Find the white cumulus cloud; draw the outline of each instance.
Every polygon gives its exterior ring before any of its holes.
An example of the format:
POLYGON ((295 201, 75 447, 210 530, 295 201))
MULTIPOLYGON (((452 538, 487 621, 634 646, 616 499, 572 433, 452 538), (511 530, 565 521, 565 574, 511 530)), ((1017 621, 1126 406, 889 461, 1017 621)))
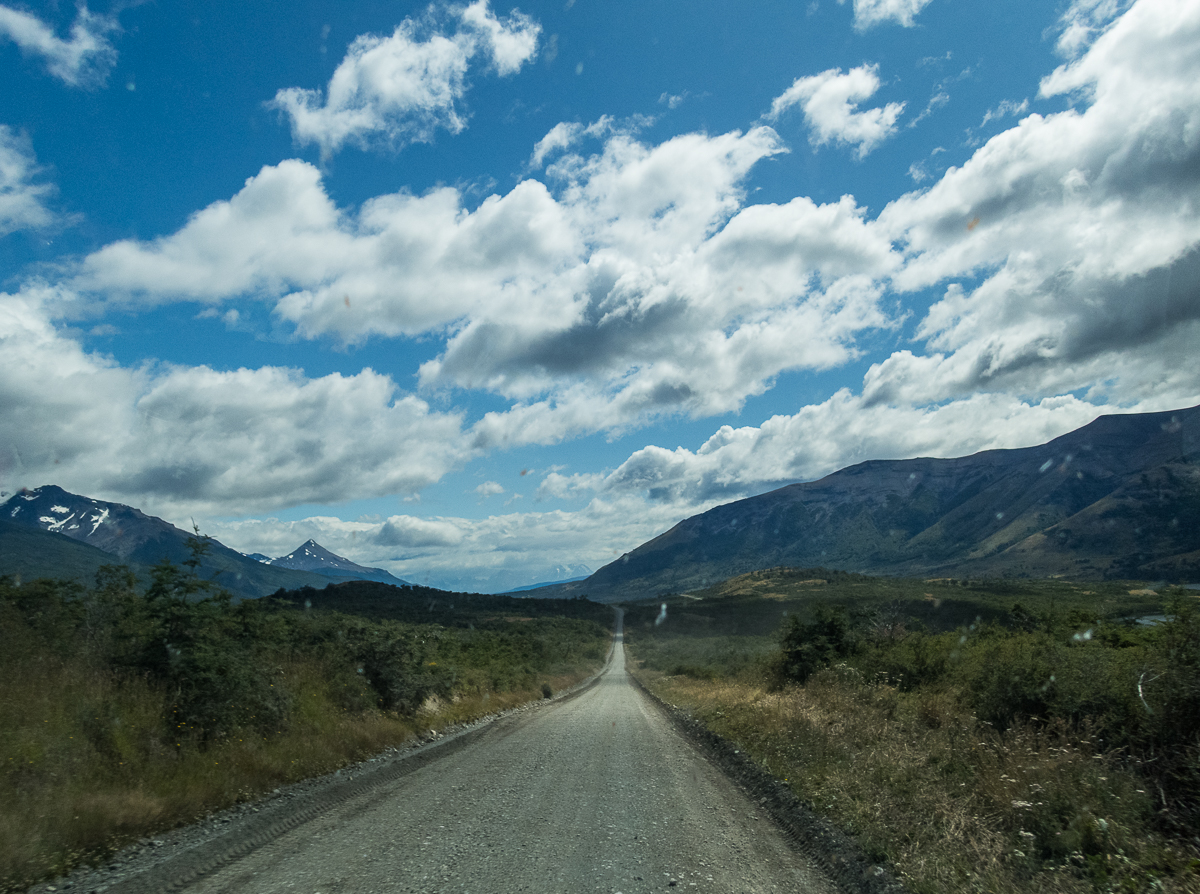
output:
POLYGON ((30 142, 27 137, 4 125, 0 125, 0 236, 25 228, 38 228, 50 225, 57 218, 46 205, 47 199, 55 193, 54 185, 36 182, 39 170, 30 142))
POLYGON ((378 197, 352 213, 333 206, 314 167, 296 160, 265 168, 234 197, 198 212, 179 232, 152 242, 115 242, 84 260, 74 285, 109 300, 131 302, 265 300, 302 335, 354 342, 367 338, 449 331, 444 351, 419 371, 423 388, 485 389, 515 401, 510 412, 486 416, 474 429, 478 444, 557 441, 574 434, 638 424, 657 415, 683 412, 699 415, 737 407, 748 395, 762 393, 783 369, 828 368, 854 356, 854 333, 891 323, 878 308, 881 278, 900 258, 849 198, 823 206, 801 198, 784 205, 745 206, 741 183, 754 164, 783 150, 775 131, 762 126, 743 134, 688 134, 651 147, 624 133, 610 134, 596 155, 565 155, 547 169, 548 185, 531 179, 467 212, 456 189, 378 197))
POLYGON ((586 127, 578 122, 559 122, 540 140, 536 143, 530 162, 531 168, 537 169, 543 166, 548 156, 561 152, 573 146, 585 136, 600 138, 615 129, 612 116, 605 115, 586 127))
POLYGON ((32 14, 0 4, 0 34, 17 44, 24 55, 42 59, 49 73, 68 86, 88 88, 102 87, 117 58, 117 52, 108 38, 110 34, 121 29, 115 17, 90 13, 85 4, 80 3, 67 40, 56 36, 53 28, 32 14))
POLYGON ((881 143, 896 132, 896 122, 905 107, 904 103, 889 103, 885 106, 859 111, 859 103, 872 97, 879 89, 878 65, 865 64, 844 73, 839 69, 831 69, 812 76, 799 78, 782 94, 773 100, 768 118, 775 121, 792 106, 800 106, 810 132, 810 141, 815 147, 831 142, 856 147, 856 156, 861 160, 881 143))
MULTIPOLYGON (((402 192, 368 201, 354 214, 338 209, 325 192, 318 169, 304 162, 291 160, 263 168, 232 200, 216 202, 194 215, 178 233, 149 242, 121 241, 109 245, 85 259, 75 284, 116 301, 156 302, 174 300, 213 302, 248 296, 274 302, 277 315, 311 337, 331 335, 351 344, 372 334, 394 336, 440 329, 490 303, 518 314, 517 299, 533 298, 562 267, 576 260, 581 247, 561 208, 541 182, 525 180, 504 196, 491 196, 472 212, 465 212, 459 192, 452 188, 435 189, 419 197, 402 192)), ((549 316, 561 315, 547 297, 541 302, 549 316)))
MULTIPOLYGON (((853 0, 854 24, 855 30, 864 31, 877 25, 890 22, 906 27, 912 27, 916 16, 931 0, 853 0)), ((839 0, 840 5, 846 0, 839 0)))
POLYGON ((505 493, 505 488, 497 482, 493 481, 486 481, 475 488, 474 492, 485 499, 488 497, 498 495, 505 493))
POLYGON ((436 11, 432 6, 425 19, 406 18, 390 36, 361 35, 353 42, 324 90, 293 87, 279 90, 271 105, 288 115, 296 142, 317 144, 324 158, 333 155, 347 142, 360 147, 382 146, 397 149, 411 142, 428 142, 439 128, 458 134, 467 124, 461 101, 466 92, 468 68, 475 57, 483 56, 500 76, 512 75, 535 55, 540 25, 516 10, 500 19, 489 9, 487 0, 478 0, 465 8, 439 11, 457 20, 457 27, 450 33, 433 21, 436 11))
POLYGON ((583 131, 583 126, 576 122, 559 122, 535 145, 530 164, 534 169, 541 168, 549 155, 567 149, 578 140, 583 131))
POLYGON ((1061 16, 1059 24, 1059 36, 1056 42, 1057 51, 1066 57, 1074 57, 1088 47, 1095 38, 1099 34, 1129 6, 1129 0, 1074 0, 1061 16))
POLYGON ((524 64, 535 57, 541 27, 532 18, 515 10, 501 20, 489 9, 487 0, 477 0, 462 11, 462 20, 465 26, 481 37, 487 43, 487 51, 496 70, 500 75, 505 76, 517 73, 524 64))

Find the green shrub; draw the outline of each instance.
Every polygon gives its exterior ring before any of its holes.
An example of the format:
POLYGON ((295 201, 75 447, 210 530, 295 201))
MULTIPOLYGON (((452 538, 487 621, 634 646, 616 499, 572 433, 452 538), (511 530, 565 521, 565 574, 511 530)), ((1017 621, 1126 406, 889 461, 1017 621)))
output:
POLYGON ((482 716, 493 679, 515 692, 491 707, 521 704, 562 677, 577 677, 587 669, 580 655, 603 656, 608 632, 574 604, 570 618, 555 618, 544 605, 503 609, 506 597, 481 597, 482 605, 458 628, 313 611, 272 599, 237 602, 195 574, 195 566, 163 563, 143 589, 126 568, 103 567, 91 588, 55 581, 0 581, 0 759, 0 891, 21 891, 84 860, 99 860, 131 841, 306 776, 323 773, 400 743, 416 731, 415 713, 437 709, 419 720, 422 729, 482 716))
POLYGON ((887 682, 906 692, 937 683, 945 679, 953 664, 952 656, 956 656, 961 633, 946 633, 933 635, 918 631, 909 633, 897 641, 876 640, 867 647, 862 662, 864 671, 869 677, 887 682))
POLYGON ((785 678, 801 683, 806 682, 812 675, 836 661, 850 656, 857 644, 850 616, 841 607, 819 603, 813 607, 814 621, 806 622, 796 615, 789 616, 783 626, 781 636, 781 659, 780 670, 785 678))
POLYGON ((425 660, 434 650, 417 648, 422 644, 391 631, 386 631, 381 634, 373 634, 356 646, 355 650, 364 677, 378 695, 379 705, 383 708, 413 715, 430 696, 446 697, 450 695, 452 680, 450 669, 438 665, 436 660, 425 660))

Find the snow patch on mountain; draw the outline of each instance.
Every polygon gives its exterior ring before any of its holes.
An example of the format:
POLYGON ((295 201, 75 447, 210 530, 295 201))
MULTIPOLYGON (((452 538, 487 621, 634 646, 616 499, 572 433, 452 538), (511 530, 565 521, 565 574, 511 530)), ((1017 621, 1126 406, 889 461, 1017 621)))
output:
MULTIPOLYGON (((60 532, 67 522, 74 518, 75 514, 75 512, 60 520, 51 516, 43 516, 38 519, 47 525, 46 530, 54 532, 60 532)), ((52 511, 56 511, 60 507, 55 507, 52 511)), ((70 511, 65 509, 62 511, 70 511)))
POLYGON ((109 515, 109 508, 103 508, 98 514, 92 517, 93 526, 89 536, 93 535, 101 524, 107 522, 109 515))

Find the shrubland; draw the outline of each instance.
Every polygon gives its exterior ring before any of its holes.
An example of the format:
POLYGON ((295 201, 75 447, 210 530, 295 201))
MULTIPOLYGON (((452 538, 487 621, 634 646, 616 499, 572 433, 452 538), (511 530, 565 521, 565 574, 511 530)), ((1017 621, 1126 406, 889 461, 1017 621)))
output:
POLYGON ((747 576, 695 595, 674 597, 653 605, 629 607, 625 635, 642 679, 663 698, 691 709, 697 718, 745 748, 816 810, 856 835, 871 857, 889 865, 914 892, 1200 891, 1200 607, 1192 591, 1127 582, 1090 583, 879 579, 815 569, 784 569, 747 576))
POLYGON ((124 568, 105 567, 90 588, 64 581, 0 579, 0 846, 0 890, 17 890, 83 862, 99 860, 130 841, 382 751, 428 731, 520 704, 576 682, 599 668, 608 649, 610 610, 584 603, 525 605, 505 597, 478 596, 468 611, 446 608, 454 598, 467 609, 473 597, 393 588, 349 609, 373 605, 372 617, 314 607, 304 593, 237 602, 190 568, 162 563, 144 587, 124 568), (444 604, 438 613, 427 608, 432 593, 444 604), (422 623, 387 616, 436 617, 422 623))

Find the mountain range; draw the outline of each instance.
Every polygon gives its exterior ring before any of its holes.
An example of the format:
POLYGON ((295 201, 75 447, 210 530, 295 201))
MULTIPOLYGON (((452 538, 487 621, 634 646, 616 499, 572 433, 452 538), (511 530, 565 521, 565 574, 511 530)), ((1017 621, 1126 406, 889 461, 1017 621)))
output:
POLYGON ((867 461, 833 473, 817 481, 794 484, 692 516, 581 581, 542 588, 526 595, 559 597, 581 595, 607 602, 699 589, 735 575, 776 566, 822 567, 863 573, 934 577, 1063 577, 1200 581, 1200 406, 1172 412, 1102 416, 1082 428, 1035 447, 986 451, 960 458, 867 461))
MULTIPOLYGON (((67 577, 90 583, 98 567, 105 564, 124 563, 145 579, 149 567, 166 558, 179 565, 192 556, 187 541, 195 535, 127 505, 103 501, 71 493, 51 484, 32 490, 22 490, 0 505, 0 574, 17 574, 26 579, 40 576, 67 577)), ((354 578, 393 584, 405 583, 382 569, 366 568, 334 554, 310 540, 289 555, 276 559, 247 556, 212 539, 198 569, 200 576, 210 578, 237 595, 252 598, 267 595, 282 588, 292 590, 307 586, 317 588, 354 578)))
MULTIPOLYGON (((694 515, 585 578, 585 566, 563 566, 550 572, 561 582, 523 591, 524 596, 570 598, 581 594, 603 603, 699 589, 733 576, 776 566, 820 567, 873 574, 936 577, 1067 577, 1080 580, 1112 578, 1193 582, 1200 579, 1200 407, 1162 413, 1107 415, 1043 445, 1020 449, 992 450, 954 459, 869 460, 814 481, 795 484, 694 515)), ((0 574, 73 577, 85 581, 114 558, 141 573, 165 557, 179 564, 189 558, 189 533, 132 507, 72 494, 54 485, 19 492, 0 505, 0 574)), ((199 572, 247 598, 355 579, 391 584, 406 583, 383 569, 360 566, 309 541, 283 557, 247 556, 212 540, 199 572)))
MULTIPOLYGON (((0 504, 0 574, 14 574, 28 580, 40 576, 69 578, 88 583, 100 566, 118 561, 131 567, 142 579, 148 579, 148 567, 165 558, 180 564, 191 556, 186 543, 192 534, 135 508, 72 493, 52 484, 21 491, 0 504)), ((411 583, 381 568, 363 566, 330 551, 311 539, 286 555, 274 558, 260 553, 242 554, 210 538, 210 549, 199 570, 203 577, 215 577, 222 586, 243 597, 259 597, 279 590, 321 586, 357 579, 397 586, 411 583)), ((456 592, 514 592, 547 585, 528 581, 560 582, 585 578, 592 571, 584 564, 493 570, 482 574, 425 575, 422 584, 456 592)))

